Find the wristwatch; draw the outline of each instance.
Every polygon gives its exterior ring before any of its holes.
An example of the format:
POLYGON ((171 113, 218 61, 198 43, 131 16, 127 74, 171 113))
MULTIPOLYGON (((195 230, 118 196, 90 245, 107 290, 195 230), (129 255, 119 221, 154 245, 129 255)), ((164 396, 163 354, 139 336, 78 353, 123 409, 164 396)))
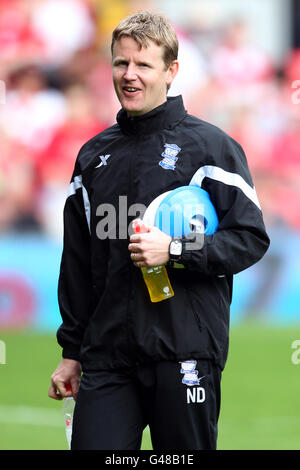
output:
POLYGON ((178 238, 174 237, 170 243, 169 248, 169 253, 170 261, 171 263, 176 262, 178 262, 181 258, 182 253, 183 249, 183 242, 181 238, 178 238))

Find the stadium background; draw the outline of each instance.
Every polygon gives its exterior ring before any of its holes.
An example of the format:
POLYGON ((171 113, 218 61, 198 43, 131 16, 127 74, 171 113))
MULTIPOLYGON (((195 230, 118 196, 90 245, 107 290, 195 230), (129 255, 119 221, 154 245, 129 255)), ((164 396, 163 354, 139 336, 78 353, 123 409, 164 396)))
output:
MULTIPOLYGON (((223 376, 219 449, 300 449, 300 351, 300 307, 299 302, 300 278, 300 1, 294 0, 162 0, 0 0, 0 424, 0 449, 67 449, 60 403, 47 398, 50 375, 61 358, 55 339, 55 331, 60 322, 56 295, 58 272, 62 246, 62 210, 70 177, 78 150, 85 141, 113 123, 119 107, 112 88, 110 64, 110 39, 112 30, 123 16, 145 8, 165 13, 173 22, 180 40, 180 72, 168 94, 182 94, 189 112, 222 128, 240 142, 246 153, 271 240, 270 249, 262 261, 235 278, 231 323, 231 339, 228 363, 223 376)), ((147 429, 143 441, 143 449, 152 448, 147 429)))

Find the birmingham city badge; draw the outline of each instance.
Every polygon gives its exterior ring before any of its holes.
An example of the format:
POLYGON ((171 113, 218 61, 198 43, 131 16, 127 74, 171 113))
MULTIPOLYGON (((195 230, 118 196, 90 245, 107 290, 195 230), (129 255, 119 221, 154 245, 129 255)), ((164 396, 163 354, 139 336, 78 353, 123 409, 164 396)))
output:
POLYGON ((188 361, 180 362, 181 366, 181 368, 180 372, 184 375, 181 382, 189 386, 195 385, 199 385, 200 380, 198 377, 198 370, 196 370, 196 366, 197 362, 196 360, 186 360, 188 361))
POLYGON ((176 162, 178 159, 177 155, 181 150, 182 149, 175 144, 169 144, 167 143, 164 145, 165 149, 161 156, 164 157, 159 163, 160 166, 165 169, 169 169, 174 170, 176 162))

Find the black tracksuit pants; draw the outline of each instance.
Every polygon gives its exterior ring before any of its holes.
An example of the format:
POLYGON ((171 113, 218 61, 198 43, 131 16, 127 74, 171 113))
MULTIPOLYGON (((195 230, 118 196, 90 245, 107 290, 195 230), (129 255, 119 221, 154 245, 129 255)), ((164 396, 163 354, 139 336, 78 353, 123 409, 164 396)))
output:
POLYGON ((71 450, 140 450, 143 429, 149 424, 153 450, 187 450, 216 449, 217 427, 220 405, 220 392, 221 370, 209 361, 205 360, 174 362, 161 362, 124 369, 105 371, 84 371, 82 376, 74 414, 71 450))

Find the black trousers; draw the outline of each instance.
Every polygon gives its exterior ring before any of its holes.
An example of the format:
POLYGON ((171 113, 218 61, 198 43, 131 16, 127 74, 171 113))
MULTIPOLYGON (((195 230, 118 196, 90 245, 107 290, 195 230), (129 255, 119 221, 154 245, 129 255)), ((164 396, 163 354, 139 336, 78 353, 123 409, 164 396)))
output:
POLYGON ((74 412, 71 450, 140 450, 143 429, 149 424, 153 450, 185 450, 216 449, 217 435, 217 427, 220 405, 220 390, 221 370, 209 361, 202 360, 182 362, 162 362, 125 369, 95 372, 87 371, 83 372, 74 412))

